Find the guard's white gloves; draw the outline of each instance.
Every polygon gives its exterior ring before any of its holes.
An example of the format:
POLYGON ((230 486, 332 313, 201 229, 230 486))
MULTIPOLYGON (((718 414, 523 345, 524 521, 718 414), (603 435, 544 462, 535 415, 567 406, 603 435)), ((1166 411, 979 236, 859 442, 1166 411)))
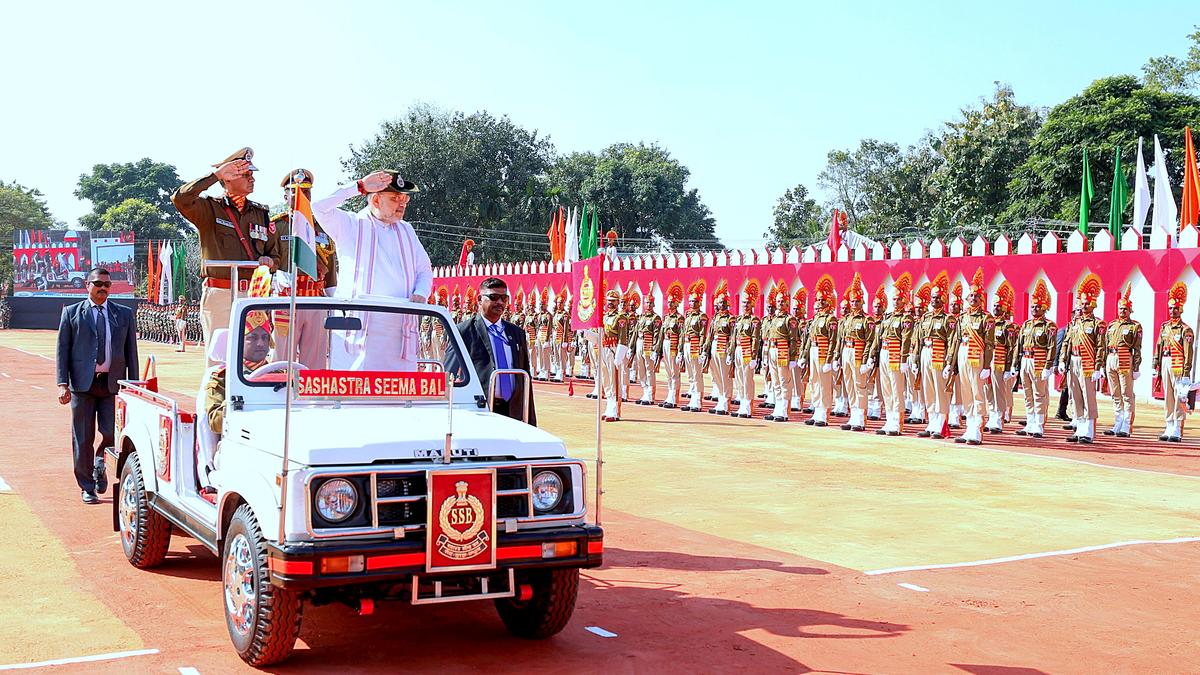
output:
POLYGON ((1103 375, 1102 371, 1094 371, 1090 379, 1093 382, 1098 382, 1102 379, 1103 375))
POLYGON ((949 379, 951 375, 951 369, 948 365, 943 369, 942 374, 944 379, 949 379))
POLYGON ((788 363, 788 367, 791 368, 795 367, 796 363, 795 361, 789 361, 788 363))
POLYGON ((988 381, 991 376, 991 370, 986 368, 981 370, 979 376, 981 381, 988 381))
POLYGON ((1042 374, 1041 379, 1048 380, 1050 376, 1053 371, 1051 368, 1046 368, 1042 370, 1042 374))
POLYGON ((757 360, 751 360, 749 363, 749 367, 752 369, 757 369, 759 365, 759 361, 757 360))
POLYGON ((831 364, 826 363, 821 366, 821 372, 823 373, 827 373, 832 371, 833 367, 831 364))
POLYGON ((1136 381, 1140 376, 1140 371, 1133 371, 1132 374, 1132 379, 1136 381))
POLYGON ((869 373, 872 367, 870 364, 863 364, 859 369, 860 374, 865 374, 869 373))

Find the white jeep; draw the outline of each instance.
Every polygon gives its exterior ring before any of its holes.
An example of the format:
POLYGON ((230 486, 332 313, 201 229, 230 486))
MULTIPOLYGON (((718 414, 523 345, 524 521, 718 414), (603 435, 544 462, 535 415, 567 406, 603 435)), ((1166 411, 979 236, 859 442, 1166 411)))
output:
MULTIPOLYGON (((231 310, 230 331, 216 333, 209 353, 225 363, 224 422, 219 438, 210 427, 203 382, 194 405, 162 394, 148 381, 123 381, 117 404, 117 439, 107 466, 115 467, 114 524, 128 559, 137 568, 163 564, 172 533, 191 535, 220 557, 227 628, 237 653, 248 663, 261 666, 285 659, 295 646, 304 603, 343 602, 368 615, 378 600, 403 600, 416 605, 492 598, 505 625, 518 637, 545 638, 562 630, 574 610, 580 569, 602 564, 603 530, 587 520, 584 462, 567 457, 563 442, 545 431, 490 412, 487 397, 447 311, 439 306, 380 298, 345 300, 298 298, 291 316, 287 297, 236 299, 231 310), (421 320, 441 322, 445 345, 441 361, 423 359, 417 336, 421 320), (324 363, 289 363, 285 323, 305 341, 317 340, 324 363), (364 369, 364 352, 399 354, 399 360, 386 371, 364 369), (267 354, 259 331, 264 319, 271 338, 267 354)), ((508 373, 517 387, 529 382, 508 373)))

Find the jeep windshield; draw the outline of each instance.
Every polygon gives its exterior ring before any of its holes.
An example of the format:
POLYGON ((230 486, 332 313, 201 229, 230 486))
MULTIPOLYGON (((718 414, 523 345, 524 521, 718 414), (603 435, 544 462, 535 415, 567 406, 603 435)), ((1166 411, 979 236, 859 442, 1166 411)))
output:
POLYGON ((292 358, 297 371, 333 371, 343 373, 409 373, 446 371, 446 382, 456 387, 468 386, 474 376, 469 359, 462 359, 454 325, 433 309, 423 309, 419 306, 393 307, 342 303, 332 299, 327 302, 312 302, 305 298, 291 314, 286 298, 272 299, 268 302, 255 302, 242 308, 238 325, 230 329, 230 337, 237 340, 238 373, 244 384, 254 387, 278 387, 286 378, 290 332, 295 332, 295 349, 292 358))

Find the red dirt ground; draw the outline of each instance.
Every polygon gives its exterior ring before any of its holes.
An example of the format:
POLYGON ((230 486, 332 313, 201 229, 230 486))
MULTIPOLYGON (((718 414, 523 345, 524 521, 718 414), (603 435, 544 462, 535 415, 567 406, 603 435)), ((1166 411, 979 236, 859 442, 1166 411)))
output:
MULTIPOLYGON (((1200 606, 1200 544, 1137 547, 979 567, 874 576, 609 510, 606 519, 606 566, 586 573, 575 618, 562 634, 544 643, 510 638, 488 604, 413 609, 402 605, 382 606, 373 617, 359 618, 343 606, 308 608, 297 654, 274 672, 519 671, 548 668, 561 672, 712 672, 963 673, 1009 675, 1029 673, 1200 672, 1196 607, 1200 606), (596 625, 619 635, 606 640, 583 630, 596 625), (930 589, 928 593, 901 588, 901 581, 930 589)), ((219 567, 215 558, 193 540, 174 537, 171 560, 154 572, 137 571, 126 563, 111 527, 111 505, 84 507, 70 477, 69 412, 55 402, 51 385, 33 392, 28 382, 53 382, 49 361, 0 348, 6 371, 27 383, 0 382, 0 409, 21 413, 4 415, 8 438, 0 447, 2 474, 70 553, 89 591, 160 654, 122 661, 57 668, 53 672, 173 672, 186 665, 205 673, 238 671, 244 667, 229 648, 220 605, 219 567)), ((1125 454, 1100 457, 1101 447, 1082 452, 1051 450, 1051 454, 1142 467, 1149 457, 1125 454)), ((1195 446, 1171 446, 1173 452, 1197 453, 1195 446)), ((1156 455, 1155 470, 1174 466, 1156 455)), ((29 640, 54 640, 53 635, 30 635, 29 640)))

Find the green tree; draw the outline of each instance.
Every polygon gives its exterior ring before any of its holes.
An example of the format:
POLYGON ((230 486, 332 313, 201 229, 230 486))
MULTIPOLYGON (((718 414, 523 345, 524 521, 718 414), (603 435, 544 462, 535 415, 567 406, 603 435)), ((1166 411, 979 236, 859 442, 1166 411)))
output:
POLYGON ((553 161, 554 147, 548 139, 516 125, 506 117, 496 117, 486 112, 467 113, 446 111, 426 104, 415 105, 399 118, 384 122, 375 137, 352 149, 342 165, 355 177, 386 168, 396 169, 422 189, 411 201, 405 218, 416 226, 435 265, 457 262, 462 240, 469 237, 477 241, 476 262, 538 258, 549 249, 545 236, 550 216, 550 198, 543 192, 545 175, 553 161))
POLYGON ((686 186, 691 172, 659 145, 618 143, 610 146, 597 155, 576 152, 561 159, 550 172, 551 186, 547 191, 566 204, 585 202, 598 208, 602 229, 616 231, 621 239, 621 248, 627 250, 649 250, 664 244, 676 250, 712 248, 721 245, 715 234, 715 222, 696 189, 686 186))
MULTIPOLYGON (((1082 150, 1087 146, 1093 159, 1092 170, 1099 175, 1110 175, 1114 148, 1121 147, 1123 157, 1136 158, 1138 137, 1144 138, 1148 145, 1147 164, 1153 161, 1152 139, 1156 133, 1169 158, 1183 156, 1170 151, 1183 148, 1183 127, 1200 123, 1200 99, 1190 95, 1173 93, 1157 88, 1142 86, 1135 76, 1123 75, 1096 80, 1081 93, 1052 108, 1033 139, 1029 155, 1016 171, 1008 187, 1011 201, 1001 217, 1005 222, 1044 217, 1078 222, 1082 150)), ((1109 208, 1109 186, 1101 185, 1091 206, 1094 220, 1102 222, 1109 208)), ((1168 162, 1172 184, 1179 187, 1182 182, 1183 162, 1175 159, 1168 162)), ((1123 167, 1131 174, 1134 162, 1123 167)))
POLYGON ((898 144, 865 138, 854 150, 834 150, 828 153, 826 167, 818 176, 818 184, 831 195, 830 206, 846 212, 852 229, 865 235, 878 238, 894 235, 928 223, 932 217, 935 201, 928 182, 941 161, 926 139, 903 151, 898 144))
POLYGON ((1152 58, 1142 67, 1145 86, 1175 93, 1195 93, 1200 87, 1200 25, 1188 37, 1191 42, 1187 56, 1181 59, 1170 55, 1152 58))
POLYGON ((98 230, 134 231, 136 241, 142 241, 180 238, 179 230, 174 224, 166 222, 164 215, 156 206, 140 199, 130 198, 106 210, 97 222, 98 230))
MULTIPOLYGON (((52 229, 55 225, 41 192, 35 189, 27 188, 16 183, 7 183, 0 180, 0 241, 13 242, 16 230, 39 229, 52 229)), ((8 248, 0 254, 0 286, 9 290, 13 279, 13 268, 12 249, 8 248)))
POLYGON ((773 224, 769 230, 763 234, 767 246, 787 248, 812 244, 822 239, 828 230, 827 218, 815 199, 809 196, 808 190, 803 184, 799 184, 789 189, 778 199, 773 211, 774 217, 773 224))
POLYGON ((178 237, 190 227, 170 202, 170 194, 182 184, 174 166, 144 158, 136 162, 128 163, 95 164, 90 174, 81 174, 74 196, 92 201, 93 211, 80 218, 80 225, 88 229, 98 229, 102 218, 108 210, 130 199, 137 199, 158 209, 163 224, 174 228, 173 236, 178 237))
POLYGON ((930 143, 942 159, 932 177, 931 188, 938 197, 934 220, 937 230, 971 227, 987 233, 1009 204, 1008 184, 1016 170, 1029 156, 1033 139, 1041 125, 1041 115, 1037 109, 1017 103, 1012 88, 997 81, 992 99, 983 101, 980 108, 962 108, 960 119, 945 123, 945 129, 930 143))

